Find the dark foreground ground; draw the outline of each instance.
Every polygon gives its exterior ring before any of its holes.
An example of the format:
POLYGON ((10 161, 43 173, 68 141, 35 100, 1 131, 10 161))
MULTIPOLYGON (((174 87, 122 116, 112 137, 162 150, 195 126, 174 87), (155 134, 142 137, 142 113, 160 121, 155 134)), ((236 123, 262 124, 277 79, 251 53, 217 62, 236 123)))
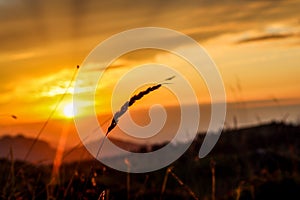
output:
MULTIPOLYGON (((51 180, 52 165, 35 165, 18 161, 11 162, 12 158, 0 160, 0 199, 110 199, 211 199, 265 199, 300 199, 300 127, 281 123, 272 123, 264 125, 237 130, 228 130, 223 132, 219 141, 211 153, 205 159, 199 159, 197 155, 204 136, 199 135, 187 152, 178 160, 170 166, 155 172, 140 174, 130 174, 119 172, 104 166, 95 161, 81 161, 65 164, 60 169, 59 181, 51 180), (213 182, 215 182, 215 195, 213 191, 213 182)), ((152 149, 157 149, 161 145, 155 145, 152 149)), ((149 147, 140 150, 149 149, 149 147)))

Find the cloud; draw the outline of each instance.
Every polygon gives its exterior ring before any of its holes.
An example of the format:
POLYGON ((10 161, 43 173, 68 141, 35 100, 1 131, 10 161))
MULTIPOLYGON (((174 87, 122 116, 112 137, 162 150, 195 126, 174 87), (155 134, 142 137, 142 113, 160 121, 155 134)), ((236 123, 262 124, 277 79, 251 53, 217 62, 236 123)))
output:
POLYGON ((257 42, 269 40, 274 40, 283 39, 296 36, 296 35, 291 33, 288 33, 284 34, 266 34, 253 37, 249 37, 244 39, 242 39, 236 42, 237 44, 253 42, 257 42))
POLYGON ((237 37, 238 38, 235 42, 235 44, 239 44, 255 42, 261 42, 268 41, 272 42, 275 40, 280 40, 287 39, 291 38, 291 39, 299 37, 300 33, 300 27, 298 23, 294 20, 289 20, 287 21, 283 21, 271 24, 267 24, 264 29, 259 29, 249 30, 245 32, 240 33, 237 37))
MULTIPOLYGON (((132 28, 147 26, 157 26, 171 28, 188 34, 195 39, 201 42, 217 36, 221 34, 251 29, 264 19, 263 23, 294 16, 296 11, 294 11, 298 4, 292 1, 230 1, 224 1, 221 3, 217 1, 191 1, 187 2, 179 0, 171 1, 162 1, 158 0, 148 1, 140 1, 138 0, 126 2, 122 0, 104 1, 56 1, 29 0, 21 1, 16 0, 11 3, 0 6, 0 25, 2 30, 0 34, 1 48, 0 53, 9 51, 14 52, 21 49, 32 51, 31 48, 48 48, 52 46, 56 46, 61 43, 67 43, 65 48, 76 49, 82 53, 87 53, 88 48, 93 48, 97 43, 114 34, 132 28), (198 31, 191 33, 191 29, 198 29, 198 31), (86 38, 90 38, 88 43, 86 38), (85 39, 85 43, 80 42, 85 39), (214 27, 214 30, 209 27, 214 27)), ((61 48, 56 48, 57 51, 61 51, 61 48)))

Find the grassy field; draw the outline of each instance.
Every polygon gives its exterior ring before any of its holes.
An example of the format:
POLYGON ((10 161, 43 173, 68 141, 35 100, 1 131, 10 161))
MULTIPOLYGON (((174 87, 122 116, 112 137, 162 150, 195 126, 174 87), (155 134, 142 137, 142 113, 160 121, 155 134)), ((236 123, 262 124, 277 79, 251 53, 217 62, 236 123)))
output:
MULTIPOLYGON (((211 153, 205 159, 199 159, 197 155, 204 136, 200 134, 183 156, 170 166, 154 172, 139 174, 128 174, 111 169, 94 160, 66 163, 61 166, 58 179, 54 180, 52 176, 52 165, 35 165, 19 161, 13 159, 13 153, 6 159, 0 160, 0 172, 2 176, 0 180, 0 199, 7 199, 299 199, 300 183, 299 171, 300 167, 300 127, 281 123, 271 123, 265 125, 235 130, 227 130, 223 132, 219 141, 211 153)), ((159 148, 160 144, 150 148, 154 149, 159 148)), ((140 150, 145 151, 148 147, 140 150)))

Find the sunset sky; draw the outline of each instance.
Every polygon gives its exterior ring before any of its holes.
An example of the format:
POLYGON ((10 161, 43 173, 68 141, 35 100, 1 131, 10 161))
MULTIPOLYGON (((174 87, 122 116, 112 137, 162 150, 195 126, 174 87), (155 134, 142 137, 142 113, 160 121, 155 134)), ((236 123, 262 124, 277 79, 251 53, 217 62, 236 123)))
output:
MULTIPOLYGON (((224 81, 228 102, 247 102, 248 107, 267 106, 276 103, 282 105, 298 105, 300 101, 300 65, 300 19, 299 15, 300 1, 296 0, 258 1, 227 0, 223 1, 198 0, 188 1, 179 0, 165 1, 156 0, 148 1, 137 0, 129 1, 119 0, 105 1, 73 1, 11 0, 0 0, 0 40, 1 44, 0 53, 1 80, 0 89, 1 93, 0 104, 0 136, 10 131, 14 134, 23 131, 34 137, 42 122, 46 120, 68 84, 77 66, 81 64, 93 48, 112 35, 129 29, 148 26, 170 28, 188 35, 201 44, 217 65, 224 81), (18 115, 18 120, 10 119, 10 114, 18 115)), ((120 58, 110 69, 106 78, 111 81, 101 88, 103 94, 109 93, 113 87, 114 81, 133 66, 149 62, 155 62, 160 63, 166 61, 184 71, 183 65, 179 65, 175 57, 164 52, 150 52, 145 51, 120 58)), ((53 130, 61 130, 58 122, 66 118, 63 112, 65 106, 71 102, 72 87, 55 114, 52 122, 53 130)), ((209 97, 205 88, 200 87, 198 92, 202 94, 199 103, 209 103, 209 97)), ((105 111, 107 104, 99 102, 98 107, 99 114, 105 111)))

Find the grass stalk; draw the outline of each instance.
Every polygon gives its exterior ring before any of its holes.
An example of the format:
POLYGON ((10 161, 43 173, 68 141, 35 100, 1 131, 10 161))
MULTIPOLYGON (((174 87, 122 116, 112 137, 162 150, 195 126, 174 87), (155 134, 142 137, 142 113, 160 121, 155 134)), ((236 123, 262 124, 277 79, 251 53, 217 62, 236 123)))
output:
POLYGON ((66 87, 64 92, 57 102, 54 108, 49 115, 47 119, 42 126, 28 150, 24 157, 23 161, 26 161, 31 153, 34 146, 36 144, 40 137, 42 133, 45 129, 49 122, 52 118, 58 108, 60 104, 63 100, 67 94, 67 93, 73 82, 76 76, 77 72, 79 68, 79 66, 77 66, 76 69, 73 74, 69 83, 67 87, 66 87))

